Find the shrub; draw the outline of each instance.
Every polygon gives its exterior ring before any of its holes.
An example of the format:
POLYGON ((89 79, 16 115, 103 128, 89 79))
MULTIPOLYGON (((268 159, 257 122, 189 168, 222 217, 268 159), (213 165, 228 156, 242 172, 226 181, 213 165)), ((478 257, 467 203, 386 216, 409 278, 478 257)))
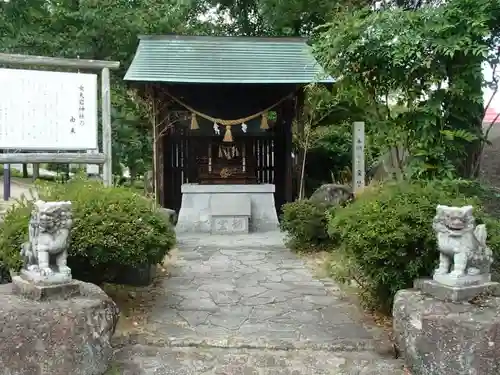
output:
MULTIPOLYGON (((22 177, 22 172, 18 171, 17 169, 11 168, 10 171, 11 177, 22 177)), ((0 176, 3 176, 4 174, 4 166, 2 165, 0 165, 0 176)))
POLYGON ((288 244, 293 250, 307 250, 322 249, 331 242, 327 230, 327 224, 326 213, 329 209, 328 205, 316 202, 306 199, 284 204, 282 208, 282 212, 280 224, 281 229, 287 233, 289 237, 288 244))
POLYGON ((329 219, 329 234, 339 240, 339 250, 352 262, 351 279, 355 279, 360 285, 362 301, 369 307, 386 313, 390 312, 394 295, 399 290, 411 286, 415 278, 432 275, 438 256, 432 222, 437 204, 460 205, 471 204, 475 206, 475 215, 477 223, 486 222, 489 234, 488 242, 494 251, 498 252, 500 243, 500 221, 484 213, 480 198, 473 196, 477 188, 465 181, 452 181, 446 182, 434 181, 425 183, 389 183, 364 192, 350 206, 337 210, 335 216, 329 219))
MULTIPOLYGON (((112 281, 121 266, 139 267, 148 264, 159 264, 175 243, 175 235, 172 227, 162 216, 153 210, 153 202, 127 188, 121 187, 105 187, 99 182, 77 178, 64 184, 39 182, 38 187, 40 198, 49 201, 70 200, 73 204, 73 213, 74 217, 68 263, 72 270, 75 278, 97 283, 112 281)), ((27 240, 28 222, 33 202, 29 200, 21 200, 8 211, 2 224, 0 239, 0 262, 5 263, 10 269, 18 270, 21 265, 19 250, 22 243, 27 240)))

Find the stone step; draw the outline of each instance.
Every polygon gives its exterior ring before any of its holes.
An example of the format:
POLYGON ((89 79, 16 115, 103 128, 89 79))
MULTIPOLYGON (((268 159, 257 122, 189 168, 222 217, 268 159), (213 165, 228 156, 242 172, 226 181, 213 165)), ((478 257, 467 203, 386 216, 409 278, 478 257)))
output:
POLYGON ((286 351, 254 349, 230 349, 199 347, 158 347, 139 345, 134 345, 116 350, 114 361, 110 369, 105 375, 166 375, 170 374, 197 375, 217 375, 221 374, 242 375, 288 375, 292 374, 305 375, 405 375, 402 361, 383 357, 373 352, 368 351, 352 352, 335 352, 312 350, 290 350, 286 351))

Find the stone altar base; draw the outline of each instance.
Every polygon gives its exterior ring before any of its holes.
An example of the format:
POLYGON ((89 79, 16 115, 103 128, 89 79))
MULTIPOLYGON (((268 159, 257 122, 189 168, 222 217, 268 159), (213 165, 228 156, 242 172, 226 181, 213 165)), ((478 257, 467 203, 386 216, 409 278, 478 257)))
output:
POLYGON ((182 200, 176 227, 177 233, 203 233, 226 234, 239 234, 251 232, 267 232, 279 230, 279 223, 274 198, 275 186, 271 184, 227 185, 209 185, 185 184, 181 186, 182 200))
MULTIPOLYGON (((395 297, 393 308, 393 322, 395 338, 409 368, 413 375, 487 375, 500 374, 500 310, 500 298, 494 296, 478 298, 476 303, 464 302, 460 303, 444 301, 425 294, 421 290, 400 290, 395 297)), ((431 289, 432 284, 426 286, 431 289)))
MULTIPOLYGON (((6 284, 0 286, 0 375, 102 375, 107 371, 113 352, 110 342, 118 320, 119 311, 114 302, 96 285, 75 281, 71 284, 80 286, 78 295, 68 299, 59 299, 48 301, 39 301, 12 294, 12 285, 6 284)), ((23 291, 24 283, 15 285, 19 292, 23 291)))

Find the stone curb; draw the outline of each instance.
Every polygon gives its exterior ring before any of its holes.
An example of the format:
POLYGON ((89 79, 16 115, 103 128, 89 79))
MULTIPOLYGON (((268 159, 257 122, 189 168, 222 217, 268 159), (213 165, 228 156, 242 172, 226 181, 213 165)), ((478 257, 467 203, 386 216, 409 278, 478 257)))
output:
POLYGON ((125 335, 112 338, 112 345, 116 348, 121 348, 130 345, 140 345, 156 347, 194 347, 234 349, 285 350, 307 350, 337 352, 347 352, 372 351, 385 356, 394 358, 393 350, 380 351, 380 344, 377 340, 369 339, 364 340, 360 339, 354 340, 344 339, 340 339, 336 342, 323 344, 307 343, 284 344, 280 343, 273 344, 268 342, 262 345, 257 344, 246 344, 238 343, 238 341, 229 339, 225 342, 208 338, 203 339, 197 338, 177 340, 156 338, 153 334, 143 333, 139 333, 126 336, 125 335))

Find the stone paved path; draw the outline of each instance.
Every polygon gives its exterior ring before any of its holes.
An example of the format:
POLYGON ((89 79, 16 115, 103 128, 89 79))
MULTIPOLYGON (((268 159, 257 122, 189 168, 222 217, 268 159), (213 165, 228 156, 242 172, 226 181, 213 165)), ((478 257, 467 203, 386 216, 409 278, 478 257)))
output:
POLYGON ((204 374, 250 375, 255 374, 353 374, 403 374, 400 362, 376 354, 375 349, 382 344, 373 338, 373 333, 361 324, 354 308, 335 291, 335 284, 315 279, 301 260, 283 246, 281 236, 276 233, 270 235, 181 237, 179 242, 180 258, 171 272, 173 276, 165 281, 166 297, 157 301, 149 322, 150 339, 146 344, 127 347, 117 353, 117 362, 122 365, 121 375, 204 374))

